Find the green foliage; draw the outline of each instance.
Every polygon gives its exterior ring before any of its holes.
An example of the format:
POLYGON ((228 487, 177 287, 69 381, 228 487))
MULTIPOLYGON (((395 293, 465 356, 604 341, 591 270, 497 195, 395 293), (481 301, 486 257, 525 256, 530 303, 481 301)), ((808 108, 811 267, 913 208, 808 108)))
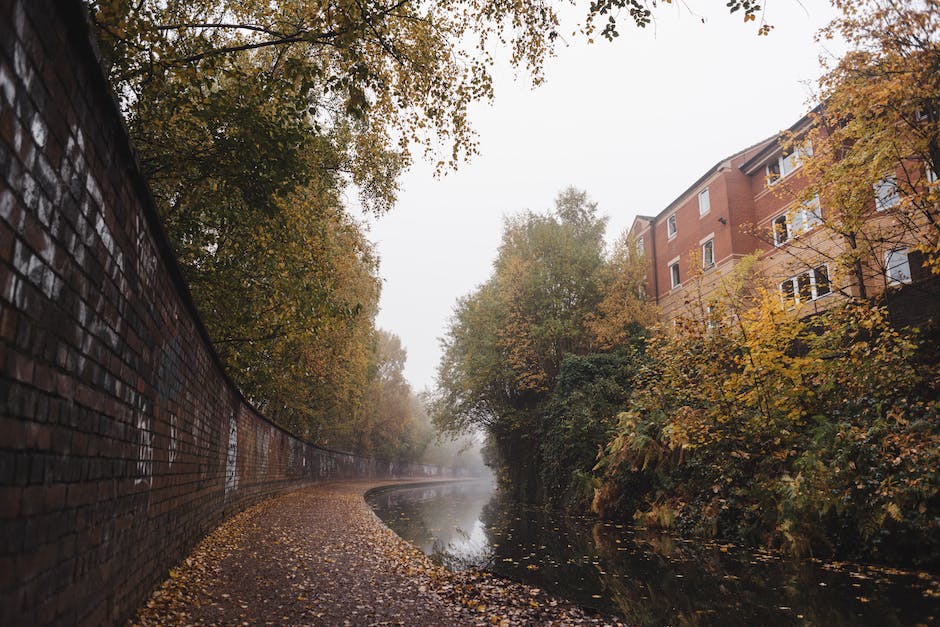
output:
POLYGON ((355 418, 356 451, 384 459, 416 460, 422 458, 434 435, 422 400, 414 394, 403 373, 406 357, 406 352, 397 336, 380 329, 376 333, 376 339, 363 408, 355 418))
POLYGON ((637 249, 637 244, 630 232, 625 232, 618 240, 599 275, 601 298, 595 310, 588 315, 587 324, 594 336, 596 347, 601 350, 614 350, 629 345, 639 333, 656 322, 656 308, 646 301, 646 286, 647 260, 637 249))
POLYGON ((891 328, 883 308, 854 302, 800 321, 771 295, 724 327, 685 323, 674 333, 660 333, 649 342, 647 366, 640 373, 628 410, 619 416, 616 431, 599 466, 606 479, 593 504, 602 515, 630 515, 646 524, 659 525, 666 519, 682 531, 744 538, 798 552, 834 550, 894 561, 898 558, 940 560, 940 543, 936 542, 940 513, 940 474, 932 470, 940 454, 936 371, 916 361, 917 336, 891 328))
POLYGON ((435 421, 444 431, 458 432, 481 426, 499 434, 518 431, 531 435, 538 423, 538 411, 548 397, 566 353, 587 353, 593 340, 584 322, 600 298, 597 276, 604 263, 603 236, 605 220, 596 216, 596 206, 581 192, 569 188, 558 197, 553 215, 526 214, 506 220, 503 239, 491 278, 475 292, 459 302, 444 344, 444 354, 438 371, 440 392, 435 405, 435 421))
MULTIPOLYGON (((538 83, 545 58, 551 56, 560 25, 553 3, 461 0, 422 3, 363 0, 168 0, 157 2, 86 0, 103 60, 168 233, 211 336, 237 383, 252 401, 284 425, 331 446, 395 453, 399 444, 384 445, 373 430, 390 426, 365 413, 391 400, 375 391, 374 370, 382 360, 374 325, 379 291, 377 260, 360 227, 345 210, 344 195, 355 189, 365 209, 382 213, 395 203, 398 176, 411 161, 410 148, 423 145, 440 168, 452 167, 477 150, 467 114, 470 103, 491 98, 494 52, 508 47, 513 65, 527 69, 538 83)), ((528 380, 520 389, 520 369, 509 374, 510 386, 535 394, 552 374, 562 354, 544 358, 550 348, 563 351, 573 329, 557 316, 549 324, 528 326, 530 346, 518 349, 517 361, 527 362, 528 380)), ((411 441, 406 429, 396 436, 411 441)))
MULTIPOLYGON (((802 553, 828 552, 889 562, 940 563, 940 411, 935 348, 915 330, 893 328, 884 309, 871 302, 850 301, 803 320, 797 310, 783 308, 776 293, 761 291, 758 273, 738 271, 735 288, 723 294, 706 319, 680 321, 675 330, 661 330, 649 343, 645 365, 597 469, 605 474, 592 505, 601 514, 629 516, 649 526, 673 526, 684 532, 741 538, 802 553)), ((813 125, 788 137, 788 149, 803 149, 800 173, 775 185, 775 191, 805 202, 818 196, 825 213, 816 231, 787 245, 794 258, 831 260, 835 274, 854 280, 851 286, 864 300, 867 286, 885 284, 884 251, 899 248, 919 249, 932 271, 937 272, 938 230, 937 188, 927 177, 940 166, 937 29, 940 9, 934 1, 835 0, 842 13, 820 36, 844 38, 854 49, 828 69, 821 82, 823 105, 810 116, 813 125), (898 206, 875 212, 873 186, 887 175, 897 177, 898 206)))
MULTIPOLYGON (((599 26, 601 35, 610 41, 620 36, 618 18, 622 13, 626 13, 636 26, 643 28, 650 25, 653 21, 657 3, 653 0, 592 0, 588 17, 588 32, 593 33, 599 26), (597 22, 601 22, 600 27, 597 22)), ((745 23, 754 21, 759 24, 758 35, 768 35, 774 27, 763 20, 762 5, 754 0, 726 0, 725 5, 732 14, 741 11, 745 23)), ((673 0, 665 0, 665 4, 670 4, 673 0)))
POLYGON ((824 61, 825 74, 820 80, 820 106, 810 114, 811 129, 791 134, 785 140, 786 149, 812 148, 801 157, 802 177, 795 177, 775 187, 775 192, 805 202, 818 197, 825 217, 818 231, 842 246, 834 255, 831 246, 819 246, 819 237, 789 244, 791 248, 809 248, 831 256, 834 273, 850 276, 862 297, 867 297, 866 287, 887 285, 884 252, 902 248, 921 252, 928 268, 940 274, 940 188, 929 174, 940 168, 940 7, 935 1, 903 0, 834 0, 841 15, 817 35, 820 40, 836 38, 847 42, 852 49, 836 62, 824 61), (883 184, 889 175, 897 192, 897 204, 873 216, 875 205, 874 187, 883 184))
POLYGON ((606 220, 597 216, 596 207, 583 192, 569 188, 558 196, 553 214, 526 213, 506 220, 502 243, 489 281, 458 303, 445 343, 439 373, 439 388, 432 411, 436 425, 444 431, 457 432, 483 428, 492 436, 496 456, 510 481, 529 498, 550 492, 556 503, 579 504, 583 499, 572 479, 579 471, 582 485, 593 483, 590 474, 599 445, 606 439, 613 407, 624 401, 634 357, 624 341, 638 333, 639 323, 629 316, 614 315, 617 303, 634 313, 642 310, 634 281, 619 281, 615 273, 626 263, 620 249, 610 260, 605 256, 603 237, 606 220), (620 354, 590 355, 599 349, 610 347, 610 337, 623 342, 620 354))
POLYGON ((540 478, 546 501, 556 506, 583 508, 589 503, 599 483, 592 471, 602 447, 612 438, 616 412, 629 399, 633 377, 640 357, 637 351, 625 347, 620 352, 605 354, 569 355, 564 358, 555 387, 549 401, 541 424, 540 443, 540 478))

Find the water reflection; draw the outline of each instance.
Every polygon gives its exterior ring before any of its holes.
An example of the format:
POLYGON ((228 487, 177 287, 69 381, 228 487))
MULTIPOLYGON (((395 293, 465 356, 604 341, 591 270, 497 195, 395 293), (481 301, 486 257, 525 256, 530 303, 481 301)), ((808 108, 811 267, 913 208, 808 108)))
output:
POLYGON ((730 545, 703 545, 664 535, 651 534, 589 518, 569 517, 517 504, 493 491, 492 484, 474 482, 395 489, 371 495, 368 501, 389 527, 450 569, 480 567, 506 577, 541 587, 589 607, 617 614, 638 625, 876 625, 880 627, 940 623, 940 581, 927 574, 781 558, 769 553, 749 552, 730 545))
POLYGON ((384 523, 399 535, 415 545, 437 562, 455 571, 472 567, 485 567, 492 555, 493 550, 480 514, 494 494, 494 485, 488 481, 437 484, 406 488, 385 489, 372 493, 367 499, 384 523))

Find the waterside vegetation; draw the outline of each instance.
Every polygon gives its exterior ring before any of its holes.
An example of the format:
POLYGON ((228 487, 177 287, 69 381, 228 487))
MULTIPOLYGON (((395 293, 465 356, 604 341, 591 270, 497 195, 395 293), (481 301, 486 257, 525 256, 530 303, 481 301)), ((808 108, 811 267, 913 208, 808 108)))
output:
MULTIPOLYGON (((928 173, 940 171, 940 4, 933 2, 835 1, 842 14, 820 36, 841 36, 853 50, 825 70, 809 137, 814 149, 802 155, 803 174, 810 183, 797 192, 778 185, 775 194, 793 193, 795 201, 822 198, 825 206, 840 208, 821 219, 818 232, 844 245, 828 261, 834 276, 855 276, 861 292, 818 314, 806 317, 765 273, 759 254, 741 261, 707 302, 689 295, 684 316, 657 325, 655 308, 641 297, 644 267, 641 251, 625 236, 609 254, 602 247, 603 220, 582 191, 565 190, 550 215, 528 214, 508 219, 491 278, 456 306, 439 372, 440 389, 431 414, 443 430, 483 427, 490 433, 494 461, 520 497, 686 534, 739 540, 801 554, 834 555, 884 562, 940 565, 940 355, 936 322, 917 329, 892 319, 886 293, 876 297, 864 291, 873 274, 890 270, 869 261, 893 238, 918 239, 911 247, 934 276, 940 271, 940 189, 928 173), (873 222, 873 190, 888 172, 897 172, 898 209, 873 222)), ((783 136, 784 148, 793 151, 807 142, 807 135, 783 136)))

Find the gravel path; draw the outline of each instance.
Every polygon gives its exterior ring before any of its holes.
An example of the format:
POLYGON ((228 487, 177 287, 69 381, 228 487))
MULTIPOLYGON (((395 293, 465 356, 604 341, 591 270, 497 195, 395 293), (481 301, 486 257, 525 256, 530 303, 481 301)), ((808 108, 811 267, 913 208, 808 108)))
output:
POLYGON ((429 625, 622 624, 612 619, 589 614, 579 608, 539 590, 472 571, 454 575, 430 562, 424 555, 384 526, 361 497, 368 488, 395 483, 372 481, 316 485, 257 504, 225 522, 195 547, 139 612, 131 624, 146 625, 186 624, 207 625, 429 625))

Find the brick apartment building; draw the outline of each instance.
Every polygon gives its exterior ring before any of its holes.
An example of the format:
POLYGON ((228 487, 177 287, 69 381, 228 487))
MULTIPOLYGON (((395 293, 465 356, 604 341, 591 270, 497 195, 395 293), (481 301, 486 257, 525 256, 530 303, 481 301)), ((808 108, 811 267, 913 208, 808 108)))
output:
MULTIPOLYGON (((787 154, 780 139, 788 135, 801 136, 813 122, 809 114, 781 133, 742 150, 718 162, 656 216, 637 216, 631 228, 638 251, 647 260, 646 297, 658 304, 663 322, 682 316, 702 317, 723 279, 742 258, 759 250, 764 274, 783 298, 809 313, 827 308, 842 298, 860 295, 857 274, 841 271, 834 261, 844 249, 844 240, 822 225, 835 209, 821 205, 818 197, 809 203, 798 202, 797 195, 807 187, 801 171, 801 155, 812 149, 811 144, 787 154)), ((891 212, 899 203, 898 185, 894 175, 888 175, 871 193, 871 221, 884 223, 880 246, 868 256, 862 274, 868 296, 879 294, 889 288, 928 277, 917 252, 910 250, 916 242, 894 227, 891 212)), ((920 170, 927 181, 936 181, 936 176, 920 164, 920 170)))

